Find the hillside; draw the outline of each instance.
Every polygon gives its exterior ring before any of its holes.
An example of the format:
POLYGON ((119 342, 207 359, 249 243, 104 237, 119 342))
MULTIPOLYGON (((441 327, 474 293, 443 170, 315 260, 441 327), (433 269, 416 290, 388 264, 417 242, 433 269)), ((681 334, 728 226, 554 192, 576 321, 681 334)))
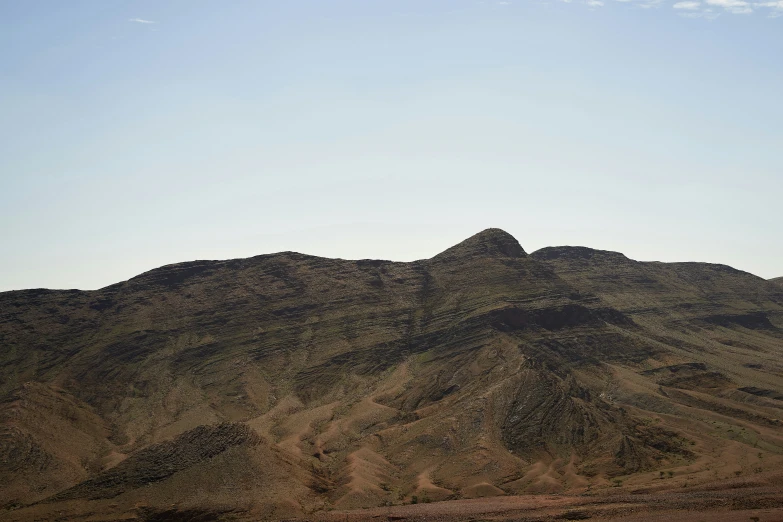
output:
POLYGON ((742 479, 764 487, 783 483, 783 410, 783 286, 720 264, 636 262, 621 254, 578 247, 548 247, 528 255, 514 237, 500 230, 488 229, 430 259, 412 262, 328 259, 288 252, 227 261, 199 261, 166 266, 98 291, 29 290, 0 293, 0 506, 2 519, 25 520, 113 513, 153 521, 173 516, 264 519, 312 516, 325 510, 383 506, 421 500, 448 500, 545 493, 577 495, 636 490, 652 493, 742 479))

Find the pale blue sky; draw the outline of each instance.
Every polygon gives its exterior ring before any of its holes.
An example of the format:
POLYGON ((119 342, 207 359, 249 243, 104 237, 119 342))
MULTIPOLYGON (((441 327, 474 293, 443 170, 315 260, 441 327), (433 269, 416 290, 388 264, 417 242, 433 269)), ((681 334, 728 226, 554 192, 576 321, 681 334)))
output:
POLYGON ((222 259, 288 250, 332 257, 407 260, 429 257, 485 227, 501 227, 514 235, 528 252, 546 246, 568 244, 615 250, 641 260, 722 262, 764 277, 783 276, 783 16, 783 2, 638 0, 481 2, 457 0, 269 1, 0 1, 0 290, 37 287, 94 289, 164 264, 195 259, 222 259))

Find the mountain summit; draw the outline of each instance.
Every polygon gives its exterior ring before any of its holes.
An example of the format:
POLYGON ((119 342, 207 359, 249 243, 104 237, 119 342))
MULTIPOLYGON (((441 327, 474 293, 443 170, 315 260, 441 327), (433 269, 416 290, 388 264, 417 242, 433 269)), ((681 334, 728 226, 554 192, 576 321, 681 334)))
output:
POLYGON ((759 490, 760 506, 783 500, 777 489, 783 467, 783 289, 780 285, 719 264, 637 262, 619 254, 578 247, 555 247, 527 254, 511 234, 490 228, 429 259, 409 263, 328 259, 287 252, 231 261, 201 261, 167 266, 97 291, 34 290, 0 293, 0 510, 3 519, 20 520, 113 516, 139 520, 329 518, 328 511, 414 502, 543 493, 602 495, 618 491, 717 491, 742 478, 759 490))
POLYGON ((517 240, 510 234, 500 229, 494 228, 489 228, 479 233, 448 249, 434 258, 439 259, 449 259, 472 256, 490 256, 515 258, 524 257, 527 255, 517 240))

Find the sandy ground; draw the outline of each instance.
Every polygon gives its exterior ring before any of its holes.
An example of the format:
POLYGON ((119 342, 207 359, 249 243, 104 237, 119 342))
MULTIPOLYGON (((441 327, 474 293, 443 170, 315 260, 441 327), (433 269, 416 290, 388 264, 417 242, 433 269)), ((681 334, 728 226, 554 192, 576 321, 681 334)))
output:
POLYGON ((783 522, 783 489, 761 488, 733 489, 679 493, 638 494, 614 494, 587 496, 535 495, 462 500, 359 510, 337 511, 313 515, 304 520, 324 522, 350 522, 392 520, 443 522, 460 521, 529 521, 570 520, 664 522, 730 522, 738 521, 783 522))

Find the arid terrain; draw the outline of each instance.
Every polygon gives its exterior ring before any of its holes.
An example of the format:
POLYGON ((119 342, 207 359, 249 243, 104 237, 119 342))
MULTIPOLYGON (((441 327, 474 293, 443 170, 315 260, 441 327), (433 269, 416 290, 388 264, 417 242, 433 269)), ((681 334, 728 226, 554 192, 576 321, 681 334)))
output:
POLYGON ((783 520, 783 279, 766 280, 721 264, 637 262, 617 253, 578 247, 551 247, 527 254, 514 237, 490 228, 427 260, 408 262, 328 259, 288 252, 227 261, 198 261, 165 266, 97 291, 35 289, 0 293, 0 520, 449 520, 597 520, 686 521, 783 520))

